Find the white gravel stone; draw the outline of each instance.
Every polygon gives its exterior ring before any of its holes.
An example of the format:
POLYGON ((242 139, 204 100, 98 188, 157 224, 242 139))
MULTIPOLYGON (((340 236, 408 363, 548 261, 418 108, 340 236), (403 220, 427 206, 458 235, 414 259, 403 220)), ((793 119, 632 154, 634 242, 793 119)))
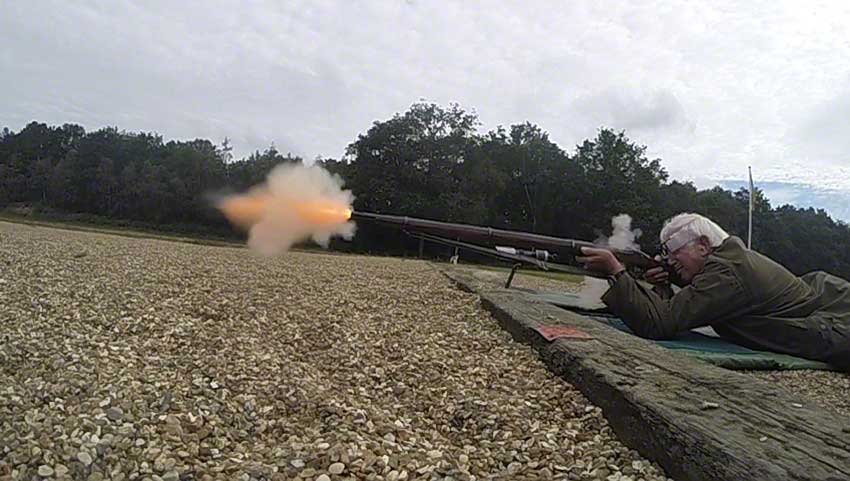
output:
POLYGON ((92 464, 93 460, 91 456, 91 455, 86 452, 81 452, 77 454, 77 458, 83 465, 88 466, 92 464))

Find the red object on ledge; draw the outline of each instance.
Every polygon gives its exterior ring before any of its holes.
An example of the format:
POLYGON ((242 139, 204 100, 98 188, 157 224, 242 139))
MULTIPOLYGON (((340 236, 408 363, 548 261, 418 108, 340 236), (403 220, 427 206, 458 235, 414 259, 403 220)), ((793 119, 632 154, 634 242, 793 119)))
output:
POLYGON ((593 337, 573 327, 561 325, 553 325, 549 326, 536 326, 534 329, 550 342, 556 339, 593 339, 593 337))

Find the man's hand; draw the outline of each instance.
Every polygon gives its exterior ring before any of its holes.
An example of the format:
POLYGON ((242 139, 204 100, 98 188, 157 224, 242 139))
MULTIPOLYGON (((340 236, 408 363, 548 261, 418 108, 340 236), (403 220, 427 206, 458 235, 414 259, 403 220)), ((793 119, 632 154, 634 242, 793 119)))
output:
MULTIPOLYGON (((670 285, 669 273, 662 267, 658 267, 647 270, 644 274, 644 280, 655 286, 666 287, 670 285)), ((655 260, 661 263, 662 258, 656 255, 655 260)))
POLYGON ((662 267, 656 267, 646 271, 644 274, 644 279, 648 282, 653 285, 660 286, 666 286, 670 284, 669 277, 669 273, 662 267))
POLYGON ((585 255, 576 257, 577 262, 583 264, 585 269, 609 276, 617 274, 626 269, 623 265, 610 250, 584 247, 580 251, 585 255))

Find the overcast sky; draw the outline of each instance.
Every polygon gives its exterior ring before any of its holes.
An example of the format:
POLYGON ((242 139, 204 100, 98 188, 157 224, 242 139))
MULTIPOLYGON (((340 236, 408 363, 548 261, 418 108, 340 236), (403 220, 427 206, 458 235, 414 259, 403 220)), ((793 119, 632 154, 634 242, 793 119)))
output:
POLYGON ((528 120, 540 125, 568 152, 603 126, 625 129, 629 138, 647 146, 675 178, 695 180, 702 187, 721 180, 743 179, 750 164, 757 180, 787 182, 850 192, 850 2, 722 1, 529 1, 443 2, 434 0, 217 2, 108 0, 102 1, 6 1, 0 10, 0 124, 17 131, 32 119, 53 124, 72 122, 93 130, 110 124, 129 131, 156 131, 168 139, 207 138, 218 143, 229 136, 238 157, 274 142, 279 149, 306 157, 336 157, 374 121, 387 119, 421 99, 445 105, 452 101, 477 112, 485 130, 528 120))

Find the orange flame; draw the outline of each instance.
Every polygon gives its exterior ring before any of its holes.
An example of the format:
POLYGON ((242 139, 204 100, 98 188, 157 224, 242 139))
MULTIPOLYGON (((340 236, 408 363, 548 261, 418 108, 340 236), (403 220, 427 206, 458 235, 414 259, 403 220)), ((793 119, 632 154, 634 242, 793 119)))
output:
POLYGON ((236 225, 247 228, 259 222, 272 205, 293 212, 304 222, 319 226, 339 224, 343 223, 350 219, 352 211, 345 206, 338 203, 326 200, 302 201, 283 202, 279 199, 275 199, 266 191, 258 191, 253 193, 228 197, 219 203, 219 207, 228 220, 236 225))
POLYGON ((351 210, 330 201, 321 200, 319 201, 293 203, 292 207, 296 213, 302 220, 315 225, 330 225, 342 223, 350 219, 351 215, 351 210))
POLYGON ((254 193, 230 196, 220 201, 218 207, 230 222, 243 228, 247 228, 259 222, 268 207, 271 197, 266 191, 259 191, 254 193))

